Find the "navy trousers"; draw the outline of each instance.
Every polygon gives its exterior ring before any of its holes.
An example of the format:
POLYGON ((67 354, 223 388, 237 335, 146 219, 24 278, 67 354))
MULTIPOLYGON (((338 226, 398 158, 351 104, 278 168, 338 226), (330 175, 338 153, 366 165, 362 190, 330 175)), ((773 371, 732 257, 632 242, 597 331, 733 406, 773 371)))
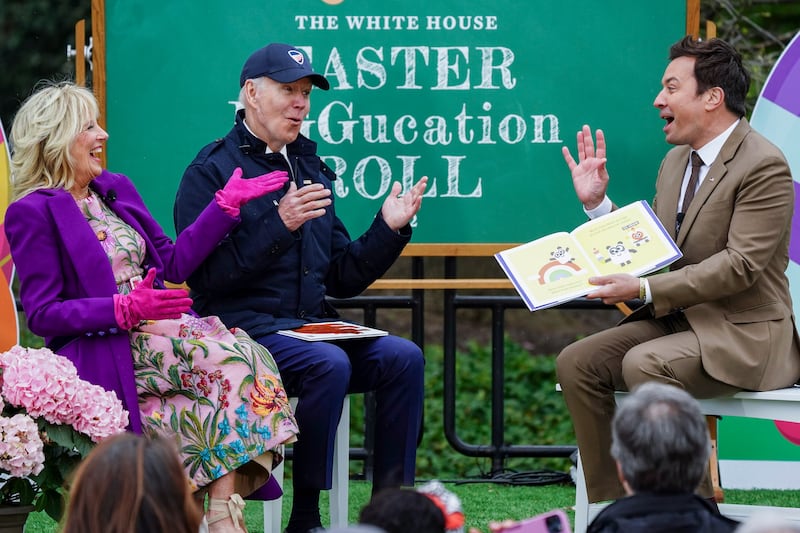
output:
POLYGON ((389 487, 412 486, 415 478, 416 446, 421 423, 424 393, 424 360, 420 348, 411 341, 394 336, 336 342, 309 342, 277 334, 271 334, 255 339, 269 349, 277 364, 288 395, 299 398, 295 413, 299 428, 298 440, 293 444, 293 487, 326 490, 331 488, 334 439, 345 394, 375 391, 376 413, 373 491, 389 487))

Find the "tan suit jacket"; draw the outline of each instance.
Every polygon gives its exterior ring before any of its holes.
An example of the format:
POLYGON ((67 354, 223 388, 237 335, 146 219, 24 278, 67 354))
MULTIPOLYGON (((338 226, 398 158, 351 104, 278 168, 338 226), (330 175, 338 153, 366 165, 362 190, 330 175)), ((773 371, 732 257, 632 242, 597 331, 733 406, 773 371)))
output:
POLYGON ((674 147, 665 157, 658 174, 654 210, 667 229, 672 233, 684 256, 666 272, 651 276, 649 280, 653 301, 650 309, 657 318, 676 311, 682 311, 699 340, 703 367, 714 379, 749 390, 767 390, 788 386, 800 379, 800 349, 785 270, 788 263, 788 249, 794 201, 794 185, 788 165, 781 152, 742 119, 730 136, 710 168, 681 224, 679 233, 674 235, 678 199, 691 148, 687 146, 674 147))

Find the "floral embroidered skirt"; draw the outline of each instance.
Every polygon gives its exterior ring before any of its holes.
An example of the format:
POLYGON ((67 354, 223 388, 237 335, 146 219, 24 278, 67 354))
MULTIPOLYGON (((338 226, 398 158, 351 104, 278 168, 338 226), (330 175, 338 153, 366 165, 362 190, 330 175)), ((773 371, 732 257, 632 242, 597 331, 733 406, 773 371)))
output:
POLYGON ((200 489, 229 472, 236 470, 244 475, 236 478, 251 478, 236 488, 244 497, 267 480, 272 466, 281 460, 279 445, 296 441, 297 426, 275 362, 267 349, 253 340, 241 329, 230 330, 215 316, 199 318, 184 314, 180 319, 147 321, 130 332, 142 425, 144 435, 166 437, 175 440, 186 472, 194 489, 200 489))

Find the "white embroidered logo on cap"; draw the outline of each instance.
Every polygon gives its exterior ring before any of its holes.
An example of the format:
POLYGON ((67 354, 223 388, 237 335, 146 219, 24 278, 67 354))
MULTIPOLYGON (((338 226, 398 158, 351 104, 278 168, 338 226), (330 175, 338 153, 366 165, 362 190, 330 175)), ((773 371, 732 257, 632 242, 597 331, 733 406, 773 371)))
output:
POLYGON ((291 50, 289 51, 288 52, 289 56, 297 63, 302 66, 304 62, 304 57, 302 53, 300 51, 296 50, 291 50))

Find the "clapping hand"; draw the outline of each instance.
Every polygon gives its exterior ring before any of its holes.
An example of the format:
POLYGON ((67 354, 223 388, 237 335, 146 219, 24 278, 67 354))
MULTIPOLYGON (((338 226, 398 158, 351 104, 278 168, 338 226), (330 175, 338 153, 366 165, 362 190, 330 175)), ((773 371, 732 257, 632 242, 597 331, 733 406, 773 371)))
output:
POLYGON ((401 196, 400 193, 402 188, 400 182, 395 182, 389 195, 384 202, 381 210, 381 214, 385 222, 392 230, 396 232, 409 223, 412 218, 419 210, 421 206, 422 197, 427 184, 427 177, 422 177, 407 193, 401 196))
POLYGON ((280 201, 278 208, 278 214, 288 230, 293 232, 302 226, 306 221, 323 216, 327 212, 325 208, 331 204, 331 191, 327 189, 320 183, 313 183, 302 187, 298 189, 295 183, 291 182, 289 189, 280 201))
POLYGON ((242 169, 238 166, 233 172, 225 186, 220 192, 224 203, 234 208, 239 208, 246 203, 254 199, 275 191, 281 188, 288 179, 288 173, 285 171, 275 171, 247 179, 242 178, 242 169))

